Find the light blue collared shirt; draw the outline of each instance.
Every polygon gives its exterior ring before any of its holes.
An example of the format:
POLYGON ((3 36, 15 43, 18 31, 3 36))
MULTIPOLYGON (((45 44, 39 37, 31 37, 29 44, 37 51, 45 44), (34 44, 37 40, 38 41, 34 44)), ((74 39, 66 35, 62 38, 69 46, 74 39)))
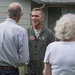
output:
POLYGON ((11 66, 18 67, 23 65, 28 64, 29 60, 29 55, 28 40, 28 35, 26 30, 20 26, 18 25, 17 24, 13 19, 8 18, 8 20, 7 18, 5 22, 4 20, 4 22, 0 24, 0 66, 11 66))

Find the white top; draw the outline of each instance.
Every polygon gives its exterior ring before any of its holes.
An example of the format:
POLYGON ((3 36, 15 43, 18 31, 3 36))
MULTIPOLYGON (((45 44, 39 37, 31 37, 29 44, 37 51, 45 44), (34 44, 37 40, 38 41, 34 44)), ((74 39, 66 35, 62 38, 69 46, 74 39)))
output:
POLYGON ((8 18, 7 20, 6 18, 6 21, 0 24, 0 66, 12 66, 16 67, 21 66, 25 64, 28 64, 29 60, 29 56, 28 41, 28 35, 26 30, 18 25, 17 24, 13 19, 8 18))
POLYGON ((45 56, 44 60, 44 64, 46 62, 49 62, 51 64, 52 70, 52 75, 75 75, 75 41, 73 42, 54 42, 48 45, 45 56))
POLYGON ((38 39, 38 35, 39 36, 42 29, 36 30, 35 28, 34 30, 35 34, 38 39))

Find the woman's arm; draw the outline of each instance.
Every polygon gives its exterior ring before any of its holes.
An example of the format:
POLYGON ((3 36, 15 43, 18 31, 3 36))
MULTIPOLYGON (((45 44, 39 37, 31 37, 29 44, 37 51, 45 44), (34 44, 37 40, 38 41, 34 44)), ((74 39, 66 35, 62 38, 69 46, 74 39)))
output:
POLYGON ((51 65, 48 63, 44 63, 44 66, 43 75, 52 75, 51 65))

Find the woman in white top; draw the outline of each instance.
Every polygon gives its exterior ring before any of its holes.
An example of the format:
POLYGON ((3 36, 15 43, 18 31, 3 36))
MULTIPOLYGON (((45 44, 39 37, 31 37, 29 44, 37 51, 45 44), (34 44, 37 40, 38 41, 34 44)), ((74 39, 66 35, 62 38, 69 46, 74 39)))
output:
POLYGON ((44 59, 44 66, 43 75, 75 75, 75 14, 68 13, 70 14, 66 14, 61 17, 56 23, 56 25, 54 29, 55 31, 55 36, 61 41, 56 41, 52 43, 50 43, 47 47, 44 59))

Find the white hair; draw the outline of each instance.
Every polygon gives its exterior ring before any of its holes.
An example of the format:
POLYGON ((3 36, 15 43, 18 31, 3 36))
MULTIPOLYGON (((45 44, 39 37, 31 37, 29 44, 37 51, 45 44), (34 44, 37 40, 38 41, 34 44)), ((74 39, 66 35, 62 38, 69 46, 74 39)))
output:
POLYGON ((69 40, 75 38, 75 14, 68 13, 68 14, 63 15, 57 22, 56 20, 56 25, 54 29, 55 31, 55 35, 58 39, 63 40, 69 40))

